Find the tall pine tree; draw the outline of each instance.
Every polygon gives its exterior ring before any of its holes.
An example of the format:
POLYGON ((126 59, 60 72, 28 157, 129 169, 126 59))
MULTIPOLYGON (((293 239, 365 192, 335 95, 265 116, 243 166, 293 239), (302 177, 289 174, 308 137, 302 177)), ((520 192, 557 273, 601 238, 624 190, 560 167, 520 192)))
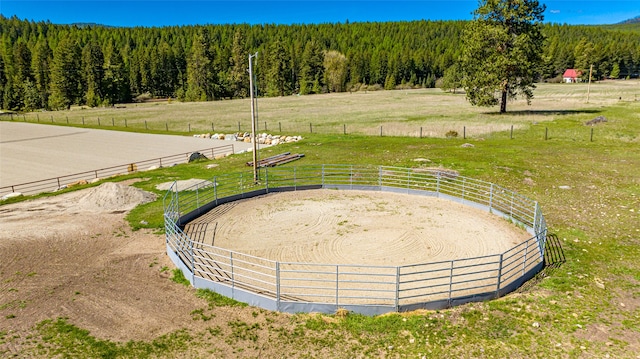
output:
POLYGON ((187 62, 187 88, 185 98, 188 101, 205 101, 213 99, 213 94, 212 87, 213 83, 212 62, 212 56, 210 52, 210 42, 208 30, 204 28, 195 36, 187 62))
POLYGON ((302 53, 300 78, 299 83, 300 94, 307 94, 320 93, 322 92, 324 72, 324 53, 323 51, 316 41, 312 40, 307 42, 302 53))
POLYGON ((245 38, 242 32, 239 29, 235 31, 231 51, 231 56, 229 60, 230 65, 229 74, 229 80, 228 80, 232 96, 238 98, 243 98, 247 97, 249 85, 248 64, 248 54, 245 48, 245 38))
POLYGON ((463 85, 468 99, 472 105, 483 106, 500 105, 500 113, 506 112, 507 101, 521 95, 529 102, 533 96, 534 83, 542 60, 544 38, 541 32, 541 24, 545 7, 536 0, 482 0, 479 7, 474 13, 474 20, 468 24, 463 36, 464 50, 462 58, 462 67, 464 71, 463 85))
POLYGON ((284 96, 289 94, 291 90, 291 85, 289 80, 291 75, 290 60, 285 48, 281 42, 278 40, 271 44, 268 55, 269 59, 269 67, 267 73, 267 94, 270 96, 284 96))
POLYGON ((51 69, 51 95, 49 99, 50 107, 54 109, 60 109, 64 108, 69 109, 71 105, 77 102, 80 94, 81 55, 79 47, 74 39, 69 36, 62 38, 54 52, 53 61, 51 69))
POLYGON ((39 95, 39 108, 47 108, 50 91, 49 92, 50 72, 53 53, 44 37, 38 39, 32 54, 32 61, 31 66, 35 81, 35 85, 39 95))
POLYGON ((85 103, 89 106, 94 107, 101 104, 103 95, 104 63, 104 56, 100 47, 96 42, 91 41, 84 46, 82 54, 83 80, 83 84, 85 103))

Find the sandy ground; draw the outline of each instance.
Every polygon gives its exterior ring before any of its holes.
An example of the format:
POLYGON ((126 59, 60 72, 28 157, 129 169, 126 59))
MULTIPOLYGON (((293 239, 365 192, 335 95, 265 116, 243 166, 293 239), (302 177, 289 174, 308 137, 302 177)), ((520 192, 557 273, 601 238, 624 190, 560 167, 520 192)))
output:
POLYGON ((241 142, 205 139, 181 136, 144 134, 27 123, 0 121, 0 187, 53 178, 107 167, 124 165, 135 162, 149 160, 165 156, 169 156, 226 145, 233 144, 235 153, 250 148, 251 144, 241 142))
POLYGON ((197 222, 210 222, 203 242, 210 244, 214 240, 216 246, 264 258, 286 262, 339 264, 382 265, 393 266, 426 263, 496 254, 501 253, 530 238, 529 234, 495 215, 464 205, 437 198, 385 192, 320 190, 300 191, 271 194, 248 200, 226 204, 229 209, 219 208, 201 218, 197 222))

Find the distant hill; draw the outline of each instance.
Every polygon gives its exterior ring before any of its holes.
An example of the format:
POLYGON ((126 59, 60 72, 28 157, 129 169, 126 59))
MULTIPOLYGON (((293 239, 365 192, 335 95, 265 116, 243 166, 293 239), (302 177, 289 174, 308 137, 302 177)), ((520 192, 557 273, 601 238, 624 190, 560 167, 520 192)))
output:
POLYGON ((633 24, 640 23, 640 16, 636 16, 636 17, 629 19, 626 20, 618 23, 619 24, 633 24))

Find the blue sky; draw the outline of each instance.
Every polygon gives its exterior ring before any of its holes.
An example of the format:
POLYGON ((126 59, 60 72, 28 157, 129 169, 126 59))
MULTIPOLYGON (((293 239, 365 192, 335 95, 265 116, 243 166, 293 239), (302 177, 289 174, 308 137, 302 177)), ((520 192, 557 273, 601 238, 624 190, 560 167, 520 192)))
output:
MULTIPOLYGON (((269 1, 229 0, 225 1, 209 0, 182 1, 170 0, 138 0, 128 1, 106 0, 72 0, 68 1, 48 0, 41 1, 21 0, 0 0, 0 13, 6 17, 16 16, 21 19, 40 21, 48 20, 57 24, 82 23, 96 23, 115 26, 154 26, 241 23, 257 24, 266 23, 288 24, 297 23, 320 23, 382 21, 441 20, 472 19, 471 13, 478 5, 477 0, 460 0, 368 1, 360 0, 348 1, 326 0, 269 1)), ((561 1, 540 1, 547 5, 544 22, 575 24, 612 24, 640 15, 640 0, 609 1, 565 0, 561 1)))

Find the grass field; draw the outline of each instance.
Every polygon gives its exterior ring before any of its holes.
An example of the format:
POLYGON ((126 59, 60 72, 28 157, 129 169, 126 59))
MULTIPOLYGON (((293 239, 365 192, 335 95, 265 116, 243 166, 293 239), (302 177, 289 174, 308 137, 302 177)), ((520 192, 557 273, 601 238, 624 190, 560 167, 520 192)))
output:
MULTIPOLYGON (((587 120, 597 116, 602 107, 620 103, 635 102, 640 96, 640 80, 592 83, 587 105, 588 84, 540 84, 530 107, 523 100, 508 104, 508 114, 500 114, 494 109, 472 107, 466 102, 464 94, 445 93, 438 89, 342 93, 307 96, 293 96, 274 98, 259 98, 258 103, 258 128, 260 132, 295 134, 355 134, 383 136, 408 136, 419 137, 421 132, 424 137, 444 137, 448 131, 456 131, 462 137, 465 131, 468 137, 485 137, 497 131, 526 128, 533 123, 541 123, 565 118, 569 115, 581 114, 580 118, 587 120)), ((241 100, 189 103, 169 101, 123 105, 110 108, 87 108, 75 107, 68 111, 25 114, 14 119, 36 122, 79 125, 137 131, 183 133, 243 132, 251 130, 250 101, 241 100)))
MULTIPOLYGON (((121 343, 98 339, 57 317, 34 328, 34 338, 59 357, 172 357, 215 356, 216 348, 235 348, 234 357, 438 358, 447 357, 482 358, 640 358, 640 100, 640 81, 621 81, 592 84, 589 104, 586 100, 587 85, 541 84, 531 107, 519 102, 508 106, 509 114, 499 115, 488 109, 470 107, 462 96, 427 90, 318 95, 259 100, 260 121, 266 121, 269 129, 280 123, 286 133, 305 136, 301 142, 268 148, 260 156, 290 151, 307 155, 289 166, 325 163, 344 163, 451 168, 466 176, 493 182, 538 200, 552 232, 557 234, 563 245, 568 262, 517 292, 495 301, 469 304, 446 310, 386 315, 373 318, 350 314, 327 316, 308 314, 293 315, 273 313, 254 315, 255 321, 218 323, 214 320, 208 333, 179 332, 148 342, 121 343), (586 127, 584 122, 603 115, 609 122, 586 127), (416 127, 434 134, 433 138, 417 138, 416 127), (459 131, 459 138, 443 138, 449 129, 459 131), (468 139, 462 139, 462 126, 467 127, 468 139), (314 123, 317 130, 310 134, 309 123, 314 123), (422 157, 431 162, 415 162, 422 157), (344 124, 349 135, 342 135, 344 124), (378 134, 383 125, 383 138, 378 134), (473 147, 460 146, 469 142, 473 147)), ((49 116, 74 122, 114 118, 115 126, 127 119, 129 130, 147 121, 149 127, 163 132, 166 122, 175 132, 191 124, 193 132, 206 132, 211 121, 224 132, 249 124, 249 102, 240 100, 205 103, 158 103, 131 105, 117 109, 89 109, 39 114, 41 122, 49 116)), ((219 168, 206 169, 207 162, 179 166, 126 176, 144 178, 135 185, 153 192, 155 184, 181 178, 206 178, 230 172, 247 171, 248 153, 218 160, 219 168)), ((128 217, 131 225, 162 229, 162 204, 160 200, 136 208, 128 217)), ((213 304, 194 315, 194 321, 215 316, 217 307, 235 304, 206 294, 213 304)), ((0 342, 10 340, 7 330, 0 326, 0 342)), ((257 309, 239 306, 233 310, 251 312, 257 309)), ((32 122, 36 114, 25 114, 25 118, 32 122)))

